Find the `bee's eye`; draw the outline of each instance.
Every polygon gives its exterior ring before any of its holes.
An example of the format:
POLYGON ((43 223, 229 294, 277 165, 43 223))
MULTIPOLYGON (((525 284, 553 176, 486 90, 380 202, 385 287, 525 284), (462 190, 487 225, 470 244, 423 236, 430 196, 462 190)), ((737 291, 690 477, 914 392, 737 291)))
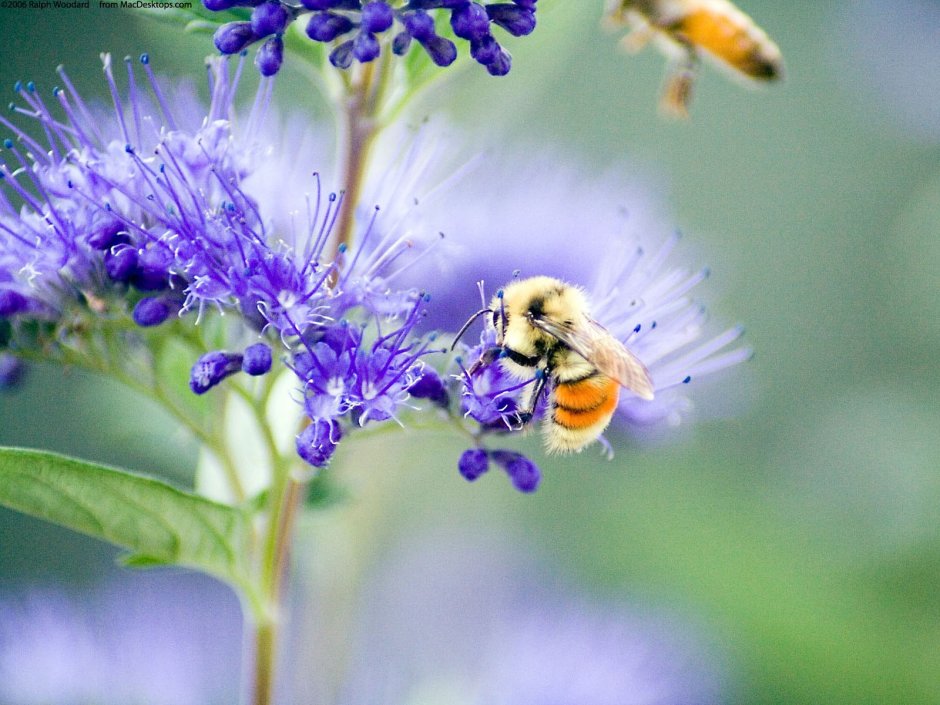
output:
POLYGON ((499 313, 498 310, 494 310, 492 313, 493 324, 494 328, 497 328, 498 326, 499 313))

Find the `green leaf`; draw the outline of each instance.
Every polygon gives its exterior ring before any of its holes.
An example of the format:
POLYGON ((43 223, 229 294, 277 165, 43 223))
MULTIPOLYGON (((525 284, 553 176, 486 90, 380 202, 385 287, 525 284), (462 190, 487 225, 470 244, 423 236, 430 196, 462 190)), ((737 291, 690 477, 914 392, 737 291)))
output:
POLYGON ((242 587, 248 587, 247 555, 250 538, 250 519, 243 510, 209 501, 152 478, 47 452, 12 448, 0 448, 0 504, 32 516, 52 522, 130 550, 126 564, 139 567, 168 564, 192 567, 242 587))

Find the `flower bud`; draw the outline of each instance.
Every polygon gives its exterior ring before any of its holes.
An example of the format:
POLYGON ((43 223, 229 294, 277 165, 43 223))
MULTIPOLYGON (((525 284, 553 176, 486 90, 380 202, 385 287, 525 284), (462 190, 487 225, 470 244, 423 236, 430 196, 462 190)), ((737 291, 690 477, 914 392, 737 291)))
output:
POLYGON ((123 225, 119 222, 115 220, 107 220, 93 229, 87 240, 88 245, 95 250, 105 251, 116 245, 128 241, 127 236, 123 229, 123 225))
POLYGON ((348 17, 327 12, 320 12, 311 16, 306 28, 306 33, 312 40, 323 42, 328 42, 332 41, 337 37, 350 31, 355 27, 352 22, 348 17))
POLYGON ((258 38, 282 32, 286 26, 289 19, 289 14, 286 8, 276 0, 270 0, 259 5, 252 11, 250 23, 252 33, 258 38))
POLYGON ((529 34, 536 28, 536 20, 534 10, 529 10, 514 4, 504 3, 486 5, 486 11, 491 21, 498 25, 514 36, 524 36, 529 34))
POLYGON ((0 353, 0 391, 11 389, 15 387, 22 380, 25 370, 25 365, 20 359, 12 355, 0 353))
POLYGON ((498 450, 491 453, 491 458, 505 470, 515 488, 520 491, 526 493, 534 492, 537 488, 541 478, 539 469, 532 461, 520 453, 506 450, 498 450))
POLYGON ((377 0, 364 4, 361 17, 361 27, 362 31, 370 33, 378 33, 383 32, 390 28, 393 24, 394 16, 392 9, 384 2, 377 0))
POLYGON ((278 72, 283 62, 284 46, 282 37, 278 35, 267 40, 258 51, 255 60, 255 64, 262 76, 273 76, 278 72))
POLYGON ((488 66, 499 59, 501 48, 497 41, 489 33, 478 40, 471 41, 471 57, 479 63, 488 66))
POLYGON ((315 419, 296 437, 296 448, 299 456, 313 467, 323 467, 328 463, 342 437, 342 431, 338 422, 331 419, 315 419))
POLYGON ((104 262, 105 270, 108 276, 114 281, 120 283, 128 283, 133 276, 137 268, 138 253, 134 248, 128 245, 118 245, 105 253, 104 262))
POLYGON ((353 56, 353 41, 347 41, 337 47, 330 53, 329 58, 330 63, 336 67, 342 69, 346 69, 352 64, 353 56))
POLYGON ((190 377, 190 388, 196 394, 202 394, 218 384, 227 377, 241 369, 242 355, 218 351, 212 351, 201 356, 192 367, 190 377))
POLYGON ((458 469, 461 475, 468 481, 473 482, 488 471, 489 467, 489 458, 486 450, 478 448, 471 448, 463 452, 458 462, 458 469))
POLYGON ((250 22, 231 22, 221 26, 214 34, 213 40, 216 47, 222 54, 237 54, 257 39, 252 29, 250 22))
POLYGON ((421 42, 429 40, 436 36, 434 21, 430 15, 423 11, 417 11, 413 13, 405 16, 403 22, 408 32, 417 40, 421 42))
POLYGON ((367 63, 377 58, 380 52, 380 46, 378 41, 374 35, 362 32, 357 35, 353 41, 352 52, 354 57, 359 61, 363 63, 367 63))
POLYGON ((160 291, 167 288, 169 276, 169 267, 172 260, 172 254, 162 247, 146 247, 137 253, 136 267, 131 278, 131 282, 139 291, 160 291))
POLYGON ((162 297, 147 297, 140 300, 134 308, 132 316, 134 321, 138 326, 145 327, 152 327, 162 324, 169 316, 171 312, 171 308, 169 302, 162 297))
POLYGON ((501 49, 498 57, 486 66, 488 73, 493 76, 503 76, 509 73, 511 66, 511 56, 505 49, 501 49))
POLYGON ((445 67, 453 63, 457 57, 457 49, 454 43, 443 37, 435 36, 430 39, 421 43, 434 63, 438 66, 445 67))
POLYGON ((451 15, 451 25, 455 34, 460 38, 473 41, 478 40, 489 33, 489 18, 484 7, 475 2, 470 2, 464 6, 454 10, 451 15))
POLYGON ((256 343, 245 349, 241 366, 242 371, 252 376, 258 376, 263 375, 270 371, 272 364, 272 352, 269 346, 264 343, 256 343))
POLYGON ((430 368, 426 368, 416 382, 410 386, 408 391, 412 397, 420 399, 429 399, 436 404, 445 407, 448 405, 449 398, 445 385, 436 371, 430 368))

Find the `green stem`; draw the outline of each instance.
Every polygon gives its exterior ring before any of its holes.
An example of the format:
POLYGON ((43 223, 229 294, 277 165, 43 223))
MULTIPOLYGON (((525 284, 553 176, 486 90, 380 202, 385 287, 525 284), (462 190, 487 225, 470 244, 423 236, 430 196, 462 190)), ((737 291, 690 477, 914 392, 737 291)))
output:
POLYGON ((357 66, 355 76, 347 83, 347 91, 340 104, 340 129, 343 197, 336 225, 336 234, 330 259, 334 259, 341 245, 348 246, 352 244, 355 224, 355 210, 360 200, 362 187, 373 145, 384 124, 379 118, 384 106, 392 69, 391 53, 387 47, 375 62, 357 66))
MULTIPOLYGON (((282 456, 265 421, 265 408, 270 392, 269 387, 260 398, 251 396, 246 390, 239 390, 252 405, 258 417, 272 461, 272 482, 270 490, 269 508, 259 565, 261 591, 264 607, 253 622, 255 646, 251 705, 269 705, 273 702, 278 633, 281 618, 283 585, 286 581, 295 526, 309 483, 291 477, 291 460, 282 456)), ((335 260, 341 246, 347 247, 352 244, 355 227, 355 209, 360 200, 362 188, 373 146, 383 124, 379 117, 384 105, 391 74, 391 52, 386 48, 379 60, 356 68, 356 72, 345 84, 345 94, 340 103, 341 118, 342 184, 343 197, 336 223, 336 233, 326 259, 335 260)))
POLYGON ((271 618, 266 615, 259 618, 258 622, 253 624, 254 632, 254 657, 255 663, 254 680, 251 686, 252 697, 251 701, 252 705, 269 705, 273 703, 274 685, 274 670, 276 649, 277 631, 276 617, 271 618))
POLYGON ((307 485, 290 477, 289 468, 280 461, 271 493, 272 504, 267 523, 267 529, 261 563, 261 581, 263 608, 260 614, 254 615, 254 656, 251 705, 269 705, 273 704, 279 628, 282 621, 282 594, 287 572, 296 519, 307 485))

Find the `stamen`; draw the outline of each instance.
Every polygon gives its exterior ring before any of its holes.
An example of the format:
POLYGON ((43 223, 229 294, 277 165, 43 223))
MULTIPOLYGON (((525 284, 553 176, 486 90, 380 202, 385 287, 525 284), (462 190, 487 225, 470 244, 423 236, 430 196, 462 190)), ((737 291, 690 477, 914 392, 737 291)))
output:
POLYGON ((128 76, 128 101, 131 105, 133 115, 138 148, 142 148, 142 141, 141 120, 137 95, 136 83, 132 66, 132 60, 130 56, 123 58, 126 65, 128 76))
POLYGON ((111 69, 111 56, 108 52, 100 54, 103 65, 103 70, 107 80, 112 98, 116 118, 120 127, 122 136, 125 143, 130 144, 131 140, 125 123, 122 104, 116 84, 111 69))
POLYGON ((140 56, 140 62, 143 66, 151 87, 152 92, 156 98, 162 112, 164 119, 171 131, 177 131, 177 127, 171 111, 169 109, 166 101, 153 72, 148 54, 145 53, 140 56))
POLYGON ((97 122, 93 116, 70 80, 62 65, 59 65, 56 70, 76 104, 83 118, 85 125, 90 127, 95 134, 99 144, 103 142, 102 136, 97 127, 97 122))

